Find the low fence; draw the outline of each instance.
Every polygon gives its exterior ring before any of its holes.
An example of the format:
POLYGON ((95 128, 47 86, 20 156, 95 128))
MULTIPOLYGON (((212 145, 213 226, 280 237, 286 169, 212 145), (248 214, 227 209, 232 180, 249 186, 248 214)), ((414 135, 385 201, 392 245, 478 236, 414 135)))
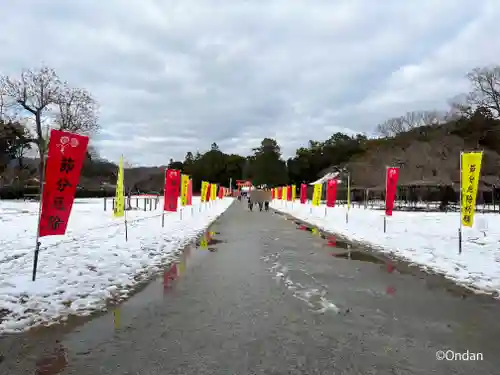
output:
MULTIPOLYGON (((0 199, 28 199, 39 200, 39 191, 38 187, 28 187, 18 188, 8 187, 0 188, 0 199)), ((111 197, 115 195, 114 191, 103 189, 77 189, 75 196, 77 198, 94 198, 111 197)))

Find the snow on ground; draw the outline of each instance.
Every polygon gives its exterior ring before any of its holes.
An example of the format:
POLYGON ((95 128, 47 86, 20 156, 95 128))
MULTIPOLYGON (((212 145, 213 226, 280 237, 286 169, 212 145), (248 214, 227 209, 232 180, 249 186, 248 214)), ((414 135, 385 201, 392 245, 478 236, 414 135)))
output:
POLYGON ((107 212, 103 206, 103 199, 76 199, 65 236, 42 237, 36 282, 31 282, 38 209, 37 202, 0 201, 0 333, 22 331, 37 325, 53 323, 55 319, 66 320, 70 314, 87 315, 97 309, 104 309, 107 299, 124 299, 136 284, 146 279, 174 257, 174 252, 191 241, 230 206, 234 199, 226 198, 210 203, 202 203, 194 196, 192 207, 183 208, 182 218, 180 213, 165 213, 165 224, 162 229, 162 211, 163 203, 161 198, 157 210, 149 211, 135 210, 127 211, 128 231, 128 242, 125 241, 125 228, 123 218, 113 218, 109 198, 107 212))
POLYGON ((327 206, 312 207, 310 203, 302 205, 297 201, 293 203, 276 200, 270 205, 275 209, 291 215, 329 232, 336 233, 352 240, 364 242, 381 251, 419 265, 426 270, 439 273, 459 284, 481 291, 498 295, 500 291, 500 215, 492 213, 476 213, 474 228, 463 228, 462 254, 458 254, 458 236, 459 212, 394 212, 392 217, 387 217, 387 232, 383 233, 383 221, 384 211, 372 210, 352 206, 349 212, 349 220, 346 224, 346 207, 325 208, 327 206))

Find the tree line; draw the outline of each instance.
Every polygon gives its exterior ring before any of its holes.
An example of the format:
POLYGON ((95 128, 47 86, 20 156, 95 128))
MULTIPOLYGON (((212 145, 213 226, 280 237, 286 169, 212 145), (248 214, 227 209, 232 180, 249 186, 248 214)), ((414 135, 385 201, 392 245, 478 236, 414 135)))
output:
MULTIPOLYGON (((254 148, 249 156, 224 153, 215 142, 207 152, 188 151, 183 160, 170 160, 168 167, 178 169, 192 176, 195 189, 199 189, 202 179, 228 186, 230 180, 250 180, 257 185, 276 186, 314 181, 331 166, 342 167, 352 160, 363 156, 373 142, 380 140, 389 140, 418 129, 434 128, 453 123, 455 131, 465 137, 471 134, 477 134, 478 144, 500 150, 500 125, 500 66, 476 68, 467 74, 470 85, 470 92, 451 98, 448 110, 413 111, 400 116, 390 118, 375 127, 379 139, 370 139, 364 134, 346 134, 338 132, 323 141, 309 140, 306 146, 298 148, 293 156, 285 159, 282 154, 280 145, 275 139, 265 138, 254 148)), ((45 154, 48 126, 94 136, 99 129, 97 103, 88 91, 70 86, 65 82, 61 81, 54 70, 46 67, 39 70, 23 72, 19 78, 0 76, 0 176, 8 164, 17 160, 17 168, 23 170, 23 157, 30 148, 36 151, 40 160, 38 171, 43 170, 43 156, 45 154)), ((96 179, 107 179, 114 177, 116 165, 98 157, 98 151, 91 147, 82 175, 96 179)))

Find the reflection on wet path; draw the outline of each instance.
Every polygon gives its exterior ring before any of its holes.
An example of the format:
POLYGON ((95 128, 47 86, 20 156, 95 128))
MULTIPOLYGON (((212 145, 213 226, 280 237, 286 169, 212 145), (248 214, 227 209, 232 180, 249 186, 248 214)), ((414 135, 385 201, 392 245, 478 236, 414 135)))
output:
POLYGON ((66 367, 68 363, 66 355, 66 350, 61 344, 48 356, 40 359, 36 362, 36 366, 35 375, 54 375, 58 374, 66 367))
MULTIPOLYGON (((196 239, 181 251, 177 251, 177 256, 171 264, 166 265, 162 272, 150 282, 146 283, 128 299, 117 305, 110 304, 107 312, 99 312, 89 317, 70 317, 66 323, 46 328, 41 327, 21 335, 7 335, 0 340, 0 374, 26 374, 55 375, 63 373, 70 362, 76 358, 84 357, 102 349, 102 343, 119 339, 121 335, 135 331, 134 322, 151 302, 168 299, 168 294, 175 291, 176 283, 187 273, 190 267, 201 264, 206 256, 210 256, 210 252, 206 251, 200 247, 200 239, 196 239), (69 355, 66 347, 71 348, 69 355), (22 353, 30 353, 27 357, 22 353)), ((208 230, 199 237, 206 238, 213 249, 221 242, 216 236, 216 232, 208 230)))

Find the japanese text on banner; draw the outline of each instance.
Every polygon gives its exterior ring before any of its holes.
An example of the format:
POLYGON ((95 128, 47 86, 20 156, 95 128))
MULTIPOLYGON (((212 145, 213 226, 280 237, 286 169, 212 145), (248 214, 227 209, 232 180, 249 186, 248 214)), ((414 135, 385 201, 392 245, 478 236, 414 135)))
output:
POLYGON ((287 186, 283 186, 282 189, 282 194, 281 199, 283 200, 287 200, 288 191, 288 187, 287 186))
POLYGON ((178 200, 179 196, 180 184, 181 175, 179 170, 167 169, 165 175, 164 198, 164 211, 172 212, 176 212, 178 207, 178 200))
POLYGON ((462 153, 461 156, 462 173, 461 180, 462 184, 461 189, 462 194, 461 211, 461 221, 463 226, 472 227, 473 225, 476 203, 482 158, 482 152, 470 152, 466 153, 462 153))
POLYGON ((397 192, 397 188, 399 173, 399 168, 395 167, 387 168, 386 181, 386 208, 385 212, 386 216, 392 216, 395 201, 397 192))
POLYGON ((125 213, 124 185, 124 168, 123 157, 120 158, 115 194, 115 204, 113 212, 113 217, 124 217, 125 213))
POLYGON ((208 187, 208 183, 206 181, 202 181, 201 186, 201 191, 200 196, 201 202, 206 202, 207 191, 208 187))
POLYGON ((39 232, 39 237, 65 234, 79 180, 81 170, 86 153, 88 142, 88 137, 57 130, 51 130, 45 173, 45 180, 43 192, 39 232))
POLYGON ((291 185, 291 189, 292 191, 291 196, 291 200, 294 201, 296 200, 296 185, 291 185))
POLYGON ((188 198, 189 180, 189 176, 184 174, 182 174, 181 177, 181 204, 182 206, 186 206, 188 203, 188 198))
POLYGON ((322 185, 320 182, 319 184, 315 184, 314 187, 312 203, 313 206, 320 206, 322 194, 322 185))

